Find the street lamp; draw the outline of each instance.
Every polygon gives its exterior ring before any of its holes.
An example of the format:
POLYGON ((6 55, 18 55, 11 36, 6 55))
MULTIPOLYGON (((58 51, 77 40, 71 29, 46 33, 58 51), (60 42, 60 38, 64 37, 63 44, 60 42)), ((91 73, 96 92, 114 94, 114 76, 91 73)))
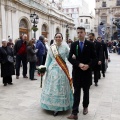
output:
POLYGON ((39 21, 39 19, 38 15, 34 12, 33 14, 30 14, 30 19, 33 24, 32 29, 34 32, 34 38, 36 38, 36 31, 38 30, 37 25, 39 21))

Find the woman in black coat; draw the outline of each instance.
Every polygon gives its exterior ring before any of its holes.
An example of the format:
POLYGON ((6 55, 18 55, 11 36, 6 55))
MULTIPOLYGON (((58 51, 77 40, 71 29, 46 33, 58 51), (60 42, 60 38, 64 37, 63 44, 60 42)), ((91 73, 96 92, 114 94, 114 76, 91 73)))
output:
POLYGON ((14 66, 14 62, 15 61, 11 62, 8 60, 8 56, 12 57, 13 59, 13 52, 12 48, 8 47, 7 45, 7 41, 6 40, 2 40, 2 47, 0 47, 0 56, 1 70, 1 77, 3 77, 3 82, 4 86, 8 86, 6 85, 8 84, 12 85, 13 84, 12 81, 12 75, 15 75, 14 66))

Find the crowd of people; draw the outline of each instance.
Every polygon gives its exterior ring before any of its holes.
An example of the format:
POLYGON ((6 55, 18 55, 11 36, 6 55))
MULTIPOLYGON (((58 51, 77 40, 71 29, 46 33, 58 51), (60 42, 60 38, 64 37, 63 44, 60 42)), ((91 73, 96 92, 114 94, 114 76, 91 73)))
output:
POLYGON ((34 73, 38 66, 45 64, 47 70, 46 71, 44 82, 44 86, 43 86, 40 100, 40 104, 43 109, 53 111, 54 116, 58 115, 59 111, 64 111, 72 109, 72 114, 66 118, 71 119, 78 119, 79 108, 81 93, 81 89, 83 89, 83 113, 85 116, 88 112, 89 100, 89 93, 90 87, 93 83, 92 77, 94 74, 94 83, 97 88, 99 80, 101 77, 101 72, 104 78, 107 67, 106 68, 106 64, 108 60, 108 52, 107 47, 110 47, 102 39, 101 37, 96 38, 94 33, 90 33, 87 40, 85 37, 86 33, 84 27, 78 27, 77 30, 78 40, 74 42, 71 40, 68 41, 68 45, 63 43, 63 37, 61 33, 56 33, 54 39, 50 41, 50 46, 47 44, 48 40, 42 36, 39 37, 39 40, 36 41, 34 38, 28 41, 27 40, 27 35, 25 34, 13 44, 10 38, 8 43, 4 38, 2 41, 2 47, 0 47, 0 53, 1 73, 1 77, 3 77, 3 83, 5 87, 8 84, 12 85, 12 75, 16 75, 16 79, 19 79, 20 73, 20 67, 22 62, 23 74, 23 78, 28 78, 27 73, 27 65, 29 61, 29 80, 37 80, 34 77, 34 73), (73 67, 72 73, 70 73, 66 64, 67 59, 73 67), (72 74, 72 79, 70 78, 70 74, 72 74))
POLYGON ((120 40, 108 41, 107 39, 107 46, 110 54, 111 53, 118 53, 116 54, 120 55, 120 40))
POLYGON ((34 73, 36 69, 36 66, 44 65, 45 63, 47 53, 48 49, 47 42, 48 40, 42 36, 40 36, 38 41, 35 40, 35 38, 32 38, 32 39, 28 41, 27 39, 27 35, 25 34, 21 36, 20 37, 20 38, 16 40, 14 45, 12 38, 9 38, 9 40, 5 39, 2 40, 2 47, 0 47, 0 54, 1 72, 1 77, 3 77, 3 82, 4 86, 7 86, 7 84, 13 84, 12 81, 12 75, 16 75, 16 79, 19 79, 20 73, 20 69, 21 65, 23 69, 23 78, 28 78, 27 73, 27 65, 29 61, 29 79, 32 80, 36 80, 38 79, 34 78, 34 73), (10 57, 12 60, 13 61, 9 61, 10 57))

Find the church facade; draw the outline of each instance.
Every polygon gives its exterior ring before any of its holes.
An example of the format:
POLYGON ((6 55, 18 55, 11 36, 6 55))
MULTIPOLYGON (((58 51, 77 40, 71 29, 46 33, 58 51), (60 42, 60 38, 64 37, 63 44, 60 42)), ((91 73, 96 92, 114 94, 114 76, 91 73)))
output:
POLYGON ((35 36, 34 35, 33 31, 31 29, 33 25, 31 22, 30 18, 30 14, 33 14, 34 12, 38 15, 39 19, 39 21, 37 25, 38 30, 36 32, 36 39, 38 39, 40 35, 44 35, 49 41, 54 38, 55 33, 60 32, 63 34, 64 40, 66 40, 66 37, 72 39, 74 39, 75 28, 74 27, 74 22, 72 18, 63 13, 62 12, 60 9, 58 9, 52 5, 54 3, 50 3, 49 0, 43 1, 45 0, 1 0, 0 3, 0 42, 3 38, 7 40, 9 35, 14 40, 20 37, 20 35, 25 34, 29 35, 28 36, 28 39, 30 39, 35 36))

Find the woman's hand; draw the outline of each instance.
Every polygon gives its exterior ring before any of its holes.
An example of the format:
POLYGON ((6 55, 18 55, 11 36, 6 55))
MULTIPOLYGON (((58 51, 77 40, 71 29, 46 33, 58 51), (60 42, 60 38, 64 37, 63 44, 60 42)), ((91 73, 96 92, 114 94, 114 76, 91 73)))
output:
POLYGON ((40 76, 44 76, 46 74, 44 73, 40 73, 40 76))
POLYGON ((76 59, 76 57, 73 53, 72 58, 75 59, 76 59))

